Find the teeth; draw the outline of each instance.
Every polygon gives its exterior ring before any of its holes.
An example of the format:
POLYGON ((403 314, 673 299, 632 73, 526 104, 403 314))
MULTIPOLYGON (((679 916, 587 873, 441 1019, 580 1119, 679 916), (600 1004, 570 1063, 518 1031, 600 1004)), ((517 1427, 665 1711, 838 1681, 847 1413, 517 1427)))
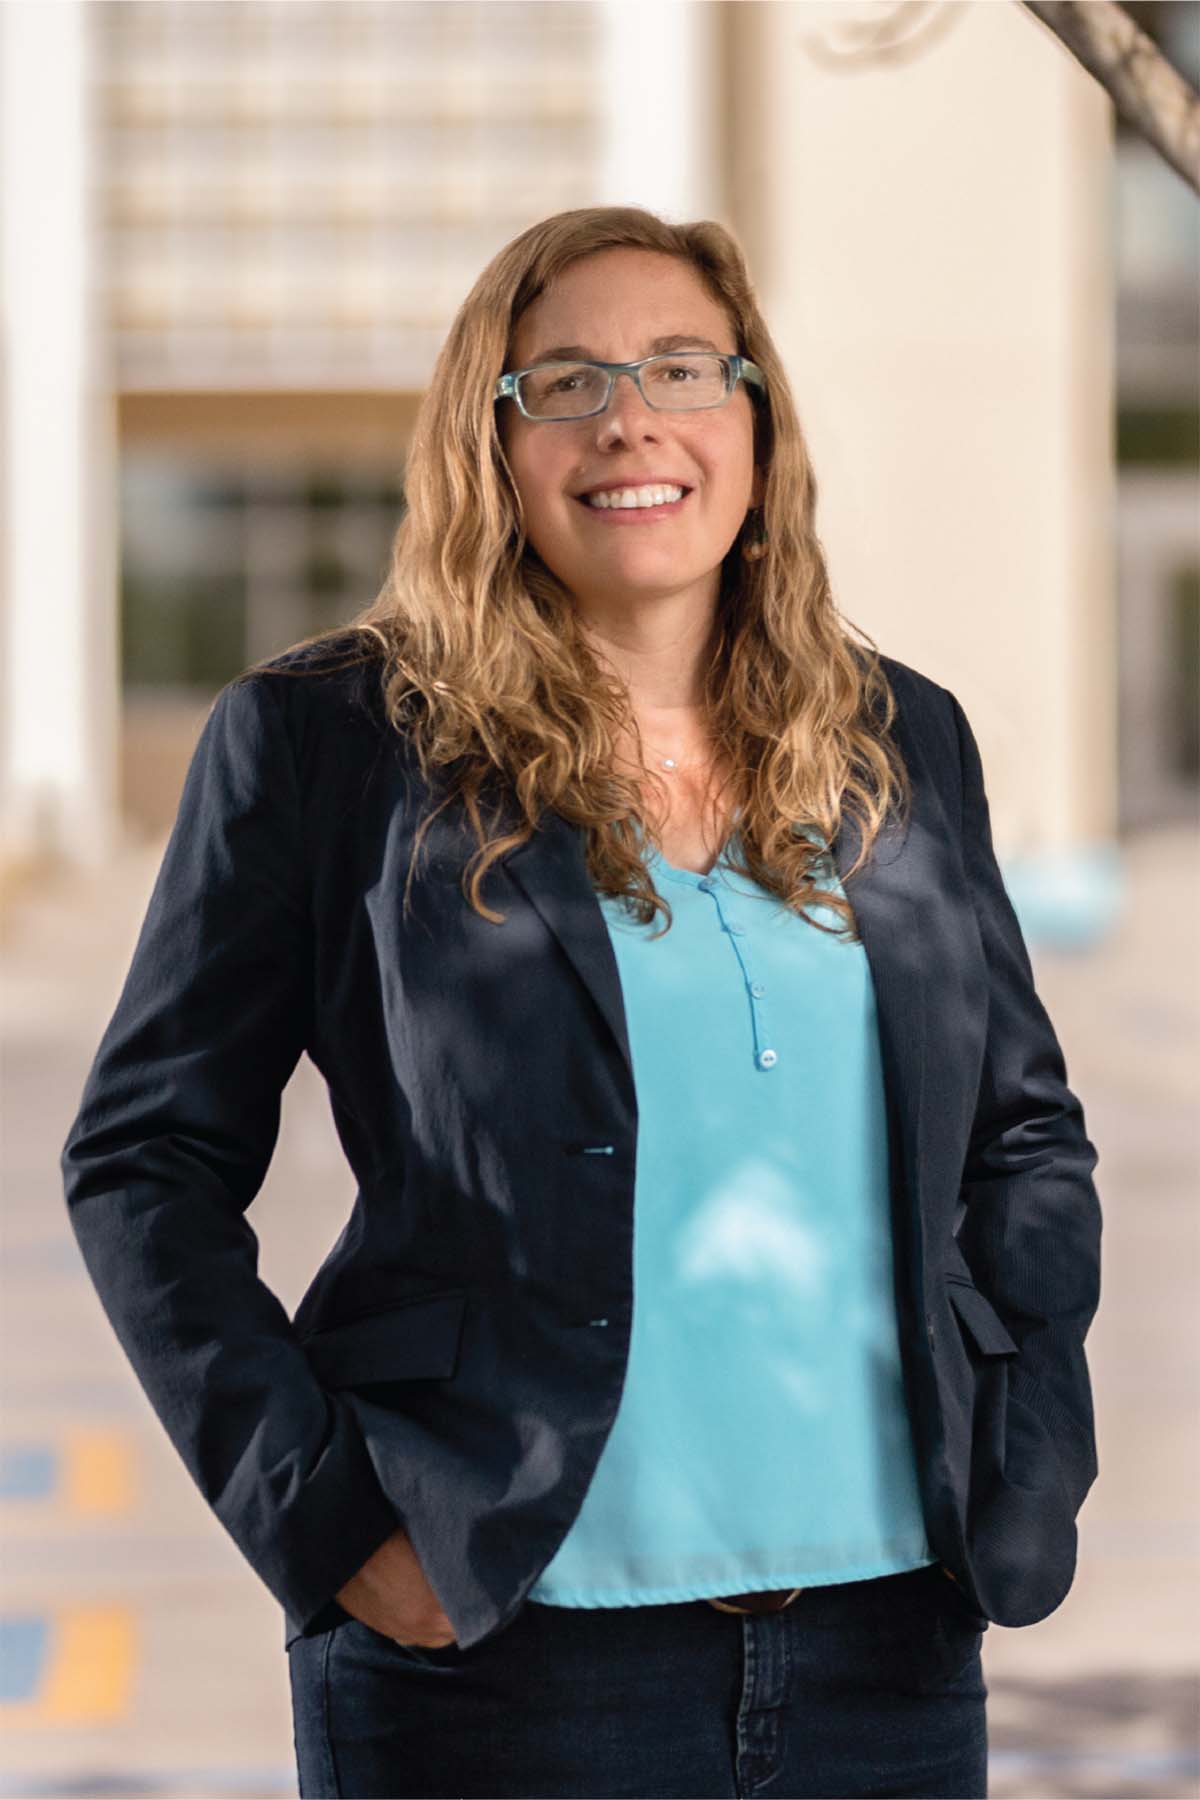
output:
POLYGON ((588 495, 588 504, 601 508, 639 508, 674 502, 683 497, 684 489, 680 486, 659 485, 624 489, 588 495))

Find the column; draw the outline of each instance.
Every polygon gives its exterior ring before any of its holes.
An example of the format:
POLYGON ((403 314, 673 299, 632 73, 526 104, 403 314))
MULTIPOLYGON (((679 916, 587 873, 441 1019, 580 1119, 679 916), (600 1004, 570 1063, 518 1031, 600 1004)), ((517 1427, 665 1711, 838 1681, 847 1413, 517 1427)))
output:
POLYGON ((113 843, 118 823, 119 656, 115 575, 114 408, 106 367, 90 209, 98 161, 91 139, 87 62, 88 9, 77 0, 12 0, 0 9, 0 287, 3 327, 0 397, 0 513, 3 519, 3 562, 0 566, 0 860, 17 863, 59 853, 87 861, 102 859, 113 843))

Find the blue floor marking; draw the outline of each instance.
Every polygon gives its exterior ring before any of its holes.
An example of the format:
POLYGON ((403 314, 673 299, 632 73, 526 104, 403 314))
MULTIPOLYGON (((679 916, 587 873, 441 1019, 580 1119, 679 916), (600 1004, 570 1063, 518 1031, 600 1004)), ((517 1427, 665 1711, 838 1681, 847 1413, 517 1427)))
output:
POLYGON ((57 1453, 53 1446, 37 1444, 0 1447, 0 1500, 46 1499, 54 1491, 57 1469, 57 1453))
POLYGON ((41 1681, 47 1652, 49 1633, 47 1619, 32 1615, 0 1617, 0 1703, 22 1702, 34 1697, 41 1681))

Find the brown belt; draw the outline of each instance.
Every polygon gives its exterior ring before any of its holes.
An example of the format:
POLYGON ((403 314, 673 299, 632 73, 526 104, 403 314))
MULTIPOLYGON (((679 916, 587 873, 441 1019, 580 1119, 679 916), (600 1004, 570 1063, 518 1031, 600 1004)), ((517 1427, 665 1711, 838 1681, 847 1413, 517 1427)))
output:
MULTIPOLYGON (((758 1614, 779 1612, 792 1603, 799 1594, 806 1590, 802 1586, 791 1589, 763 1590, 737 1594, 721 1598, 708 1598, 708 1603, 715 1608, 729 1612, 758 1614)), ((957 1585, 962 1586, 948 1568, 942 1563, 941 1572, 957 1585)))
POLYGON ((745 1613, 771 1613, 781 1611, 795 1599, 805 1589, 798 1587, 792 1589, 764 1590, 734 1595, 722 1598, 709 1598, 708 1603, 714 1607, 728 1612, 745 1613))

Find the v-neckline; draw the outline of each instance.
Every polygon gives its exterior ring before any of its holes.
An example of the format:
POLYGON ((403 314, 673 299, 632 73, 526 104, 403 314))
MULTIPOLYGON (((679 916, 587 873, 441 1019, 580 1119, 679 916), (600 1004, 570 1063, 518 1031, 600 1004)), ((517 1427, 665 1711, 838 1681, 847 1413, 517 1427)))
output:
POLYGON ((715 881, 720 877, 721 871, 726 862, 727 854, 737 834, 737 828, 735 824, 730 830, 709 871, 703 872, 673 864, 655 846, 649 849, 647 855, 648 866, 652 869, 657 868, 665 875, 694 886, 715 881))

